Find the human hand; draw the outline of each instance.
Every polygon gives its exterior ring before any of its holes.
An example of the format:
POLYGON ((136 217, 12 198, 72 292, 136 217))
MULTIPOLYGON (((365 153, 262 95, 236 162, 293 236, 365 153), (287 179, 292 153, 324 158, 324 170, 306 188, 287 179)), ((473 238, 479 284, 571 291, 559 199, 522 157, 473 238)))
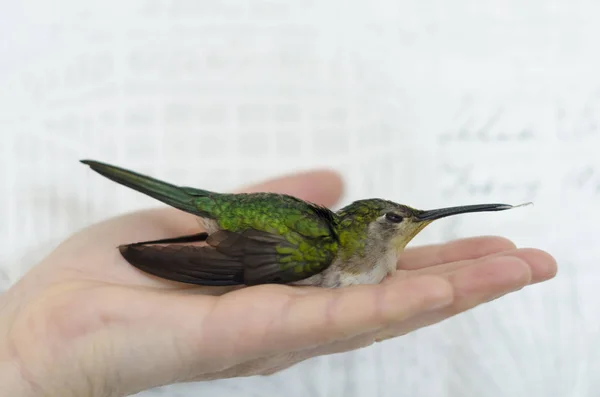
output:
MULTIPOLYGON (((243 288, 199 287, 162 280, 142 272, 127 263, 116 248, 120 244, 199 232, 196 220, 191 215, 170 208, 136 212, 100 223, 78 233, 66 241, 0 298, 0 383, 10 396, 123 396, 161 385, 183 382, 273 373, 315 356, 352 350, 429 325, 528 285, 552 278, 556 272, 555 260, 543 251, 518 248, 503 238, 485 237, 462 240, 446 244, 407 249, 398 265, 399 272, 379 285, 364 285, 334 290, 280 285, 266 285, 243 288)), ((333 205, 341 195, 342 186, 339 177, 329 172, 312 172, 274 180, 244 191, 280 191, 327 206, 333 205)))

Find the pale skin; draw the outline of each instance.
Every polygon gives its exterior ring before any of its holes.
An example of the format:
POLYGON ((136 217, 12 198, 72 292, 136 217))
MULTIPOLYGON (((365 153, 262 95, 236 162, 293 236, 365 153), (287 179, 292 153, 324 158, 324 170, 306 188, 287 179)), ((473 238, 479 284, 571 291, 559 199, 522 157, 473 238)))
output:
MULTIPOLYGON (((198 287, 162 280, 139 271, 123 260, 115 246, 124 243, 170 237, 201 231, 194 217, 172 208, 160 208, 129 214, 86 228, 63 243, 0 298, 0 383, 7 396, 103 396, 124 396, 156 386, 180 382, 271 374, 315 356, 353 350, 439 322, 449 317, 532 284, 552 278, 556 273, 556 262, 548 253, 534 249, 518 249, 507 239, 496 237, 478 237, 437 245, 409 248, 400 259, 397 272, 380 285, 354 286, 337 290, 271 285, 232 289, 198 287)), ((335 205, 342 191, 342 183, 338 175, 327 171, 315 171, 276 179, 243 190, 287 193, 326 206, 335 205)))

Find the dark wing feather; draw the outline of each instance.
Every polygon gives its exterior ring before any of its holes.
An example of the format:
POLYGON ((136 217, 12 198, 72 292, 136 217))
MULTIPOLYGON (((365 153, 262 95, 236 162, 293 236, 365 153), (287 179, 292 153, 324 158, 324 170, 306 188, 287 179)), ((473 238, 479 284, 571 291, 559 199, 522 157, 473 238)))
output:
POLYGON ((196 234, 183 236, 178 237, 147 241, 131 244, 128 246, 141 245, 157 244, 182 243, 199 242, 206 241, 209 235, 205 232, 201 232, 196 234))
POLYGON ((287 283, 303 279, 321 271, 329 265, 334 258, 334 254, 322 256, 316 261, 306 261, 304 256, 298 251, 298 247, 281 236, 252 229, 239 233, 221 230, 207 236, 202 233, 196 235, 131 244, 120 247, 121 254, 129 263, 141 270, 159 277, 171 280, 194 284, 212 286, 237 285, 252 285, 270 283, 287 283), (205 240, 208 246, 181 245, 176 243, 185 243, 205 240))
POLYGON ((220 253, 211 247, 180 245, 145 245, 134 244, 119 247, 123 257, 136 268, 153 275, 170 280, 193 284, 212 286, 222 286, 243 284, 244 269, 242 264, 234 258, 220 253))
POLYGON ((293 252, 297 247, 282 236, 252 229, 239 233, 221 230, 214 233, 207 239, 207 243, 212 246, 219 252, 237 258, 244 266, 244 285, 251 285, 271 283, 287 283, 305 278, 314 274, 310 269, 291 259, 293 255, 285 252, 293 252))

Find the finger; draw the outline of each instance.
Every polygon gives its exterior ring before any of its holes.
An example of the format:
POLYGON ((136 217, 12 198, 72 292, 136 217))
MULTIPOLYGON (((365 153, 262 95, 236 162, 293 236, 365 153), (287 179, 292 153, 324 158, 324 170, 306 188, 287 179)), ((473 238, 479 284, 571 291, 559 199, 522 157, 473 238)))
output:
MULTIPOLYGON (((527 248, 505 251, 489 255, 484 258, 503 257, 514 257, 519 258, 529 264, 532 275, 531 283, 536 283, 548 280, 556 275, 557 271, 557 264, 555 259, 547 252, 536 249, 527 248)), ((473 259, 448 263, 416 270, 407 273, 409 277, 419 276, 428 274, 447 275, 457 270, 477 263, 480 259, 473 259)))
POLYGON ((486 236, 457 240, 449 243, 430 245, 406 249, 399 258, 397 268, 403 270, 411 270, 420 269, 445 263, 463 260, 474 259, 491 254, 515 249, 517 247, 510 240, 500 237, 484 237, 486 236))
POLYGON ((378 341, 391 337, 405 334, 419 328, 436 323, 481 304, 522 288, 531 282, 532 276, 530 265, 521 258, 507 256, 509 257, 491 257, 480 260, 477 264, 460 269, 446 276, 453 288, 454 298, 453 303, 446 307, 417 316, 404 322, 400 322, 379 334, 378 341))
MULTIPOLYGON (((392 330, 388 329, 383 333, 384 337, 377 335, 381 332, 368 332, 357 336, 320 345, 316 347, 277 355, 268 360, 261 359, 250 362, 234 370, 250 375, 275 373, 312 357, 345 352, 355 350, 372 344, 377 339, 384 339, 409 332, 413 330, 442 320, 452 314, 446 314, 440 317, 439 313, 435 312, 435 318, 427 314, 414 317, 411 323, 400 328, 396 327, 392 330)), ((457 282, 461 281, 460 277, 468 277, 470 273, 463 270, 466 266, 476 266, 475 275, 481 270, 480 266, 490 266, 484 262, 493 257, 507 256, 521 259, 529 265, 531 272, 531 282, 539 282, 552 277, 556 274, 556 261, 548 254, 542 251, 531 249, 521 249, 502 254, 496 254, 482 259, 462 261, 418 270, 410 273, 414 273, 418 275, 423 275, 428 271, 438 270, 441 274, 450 279, 455 276, 451 272, 463 271, 458 277, 457 282)), ((501 278, 495 279, 492 273, 491 288, 479 292, 482 296, 479 301, 469 304, 471 306, 479 304, 488 299, 491 291, 492 297, 496 293, 502 294, 506 292, 502 284, 494 285, 496 281, 502 282, 501 278)), ((455 308, 456 313, 466 310, 470 307, 458 302, 455 308)), ((472 282, 467 279, 464 283, 468 285, 472 282)), ((483 284, 484 289, 491 286, 483 284)), ((510 286, 510 273, 508 281, 510 286)), ((461 294, 461 288, 457 293, 461 294)), ((475 281, 473 285, 478 285, 475 281)))
MULTIPOLYGON (((305 349, 375 330, 411 317, 419 313, 452 303, 452 289, 446 280, 438 277, 425 276, 418 278, 406 279, 384 285, 362 285, 333 290, 328 289, 310 293, 296 292, 300 289, 282 286, 262 286, 236 291, 219 298, 219 303, 210 318, 202 325, 204 338, 201 345, 205 356, 209 353, 206 347, 227 346, 231 354, 249 359, 305 349)), ((198 338, 197 326, 196 332, 189 337, 198 338)))
POLYGON ((342 353, 348 352, 364 348, 369 346, 376 342, 378 331, 364 333, 348 339, 340 340, 331 343, 322 345, 312 348, 290 353, 282 357, 276 362, 263 372, 263 376, 275 373, 290 367, 308 359, 319 356, 342 353))

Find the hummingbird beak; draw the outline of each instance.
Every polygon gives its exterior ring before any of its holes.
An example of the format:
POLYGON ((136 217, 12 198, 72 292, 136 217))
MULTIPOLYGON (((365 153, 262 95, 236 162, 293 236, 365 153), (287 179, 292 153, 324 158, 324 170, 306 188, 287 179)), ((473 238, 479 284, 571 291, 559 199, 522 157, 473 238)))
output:
POLYGON ((506 204, 483 204, 463 206, 452 207, 430 210, 420 212, 415 216, 415 220, 422 222, 429 222, 446 217, 460 214, 469 213, 480 212, 501 211, 532 204, 533 203, 525 203, 520 205, 514 206, 506 204))

